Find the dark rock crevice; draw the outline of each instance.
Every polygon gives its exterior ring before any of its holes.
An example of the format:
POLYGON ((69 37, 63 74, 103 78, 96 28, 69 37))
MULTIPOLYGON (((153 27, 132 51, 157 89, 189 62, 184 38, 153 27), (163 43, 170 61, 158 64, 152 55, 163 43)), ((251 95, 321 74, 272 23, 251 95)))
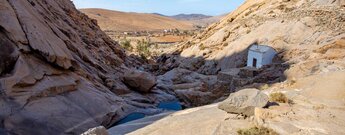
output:
POLYGON ((12 71, 15 64, 19 56, 19 52, 17 51, 15 46, 16 46, 7 36, 2 33, 6 33, 5 32, 4 28, 0 26, 0 44, 1 48, 0 55, 0 76, 2 76, 4 74, 9 73, 12 71))

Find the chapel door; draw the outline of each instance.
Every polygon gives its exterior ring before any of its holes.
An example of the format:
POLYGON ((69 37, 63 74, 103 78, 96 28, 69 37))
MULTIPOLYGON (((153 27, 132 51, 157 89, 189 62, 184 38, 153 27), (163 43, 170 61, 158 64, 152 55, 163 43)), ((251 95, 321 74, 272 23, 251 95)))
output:
POLYGON ((253 58, 253 65, 251 66, 256 67, 257 67, 257 59, 255 58, 253 58))

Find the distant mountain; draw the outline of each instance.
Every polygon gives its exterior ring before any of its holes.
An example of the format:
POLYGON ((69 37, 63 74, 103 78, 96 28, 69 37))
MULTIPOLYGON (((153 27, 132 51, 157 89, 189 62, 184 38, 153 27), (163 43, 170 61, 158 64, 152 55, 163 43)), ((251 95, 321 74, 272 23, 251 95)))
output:
POLYGON ((96 19, 98 23, 102 30, 123 31, 152 31, 168 29, 174 29, 176 28, 182 30, 189 30, 194 29, 193 25, 195 25, 193 23, 186 21, 178 20, 156 13, 148 14, 150 13, 143 13, 123 12, 103 9, 89 8, 91 9, 80 9, 80 11, 84 13, 90 17, 91 18, 96 19))
POLYGON ((200 14, 177 14, 179 15, 169 16, 169 17, 179 20, 189 21, 194 20, 199 20, 213 17, 211 16, 200 14))
POLYGON ((228 14, 222 14, 224 15, 215 16, 207 18, 196 20, 192 20, 188 21, 190 22, 194 25, 199 26, 203 26, 205 27, 211 24, 218 22, 220 22, 222 18, 223 18, 228 14))
POLYGON ((168 17, 170 17, 163 14, 157 13, 156 13, 152 13, 152 14, 161 16, 168 17))
POLYGON ((185 21, 191 23, 195 26, 201 26, 206 27, 211 24, 218 22, 224 17, 228 14, 225 14, 217 16, 211 16, 200 14, 181 14, 170 16, 165 15, 158 13, 153 13, 151 14, 157 15, 164 16, 162 17, 167 17, 178 20, 183 21, 185 21))

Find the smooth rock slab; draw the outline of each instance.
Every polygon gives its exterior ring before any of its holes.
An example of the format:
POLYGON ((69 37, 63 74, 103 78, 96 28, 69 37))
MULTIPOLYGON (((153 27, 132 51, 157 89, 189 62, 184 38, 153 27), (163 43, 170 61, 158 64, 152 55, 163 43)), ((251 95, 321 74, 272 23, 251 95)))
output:
POLYGON ((69 69, 72 65, 73 58, 70 51, 67 47, 63 40, 62 40, 54 33, 49 25, 46 25, 46 18, 45 18, 37 12, 38 4, 37 7, 32 6, 28 1, 19 1, 13 0, 9 1, 15 11, 16 11, 17 17, 26 35, 29 42, 30 47, 48 61, 57 65, 65 69, 69 69))
POLYGON ((225 111, 229 113, 242 114, 246 116, 253 116, 254 114, 255 107, 262 107, 266 106, 269 100, 268 96, 260 91, 256 89, 244 89, 232 94, 224 101, 218 105, 218 108, 225 111))
MULTIPOLYGON (((184 110, 176 112, 166 116, 163 118, 144 127, 127 134, 130 135, 235 135, 237 130, 241 128, 248 128, 250 122, 246 120, 236 119, 231 119, 237 115, 233 114, 229 114, 217 108, 217 104, 210 105, 194 108, 184 110)), ((110 134, 114 135, 118 132, 114 132, 114 130, 109 130, 110 134)), ((124 131, 128 128, 123 128, 124 131)), ((145 123, 144 121, 141 123, 145 123)))
POLYGON ((122 135, 130 133, 142 128, 143 128, 152 124, 159 120, 164 118, 173 113, 173 112, 168 111, 170 112, 166 112, 159 114, 155 115, 146 117, 142 119, 137 120, 129 122, 124 124, 118 125, 109 129, 108 132, 112 135, 122 135))

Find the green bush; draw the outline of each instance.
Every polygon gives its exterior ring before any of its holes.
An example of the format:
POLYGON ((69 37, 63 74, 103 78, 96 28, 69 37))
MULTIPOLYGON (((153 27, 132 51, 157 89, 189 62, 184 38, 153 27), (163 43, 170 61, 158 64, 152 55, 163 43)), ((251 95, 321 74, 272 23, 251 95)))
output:
POLYGON ((199 47, 200 50, 205 50, 206 48, 202 42, 199 47))
POLYGON ((278 135, 278 133, 277 133, 271 129, 263 127, 251 127, 253 128, 244 129, 240 129, 237 131, 238 135, 278 135))
POLYGON ((269 88, 270 86, 267 84, 265 84, 261 86, 260 85, 259 90, 265 90, 269 88))
POLYGON ((125 40, 120 43, 120 44, 125 50, 132 51, 133 49, 132 44, 131 46, 130 40, 125 39, 125 40))
POLYGON ((144 59, 146 59, 151 56, 150 48, 152 44, 151 43, 147 41, 141 40, 142 41, 138 41, 137 44, 137 49, 140 56, 144 59))

